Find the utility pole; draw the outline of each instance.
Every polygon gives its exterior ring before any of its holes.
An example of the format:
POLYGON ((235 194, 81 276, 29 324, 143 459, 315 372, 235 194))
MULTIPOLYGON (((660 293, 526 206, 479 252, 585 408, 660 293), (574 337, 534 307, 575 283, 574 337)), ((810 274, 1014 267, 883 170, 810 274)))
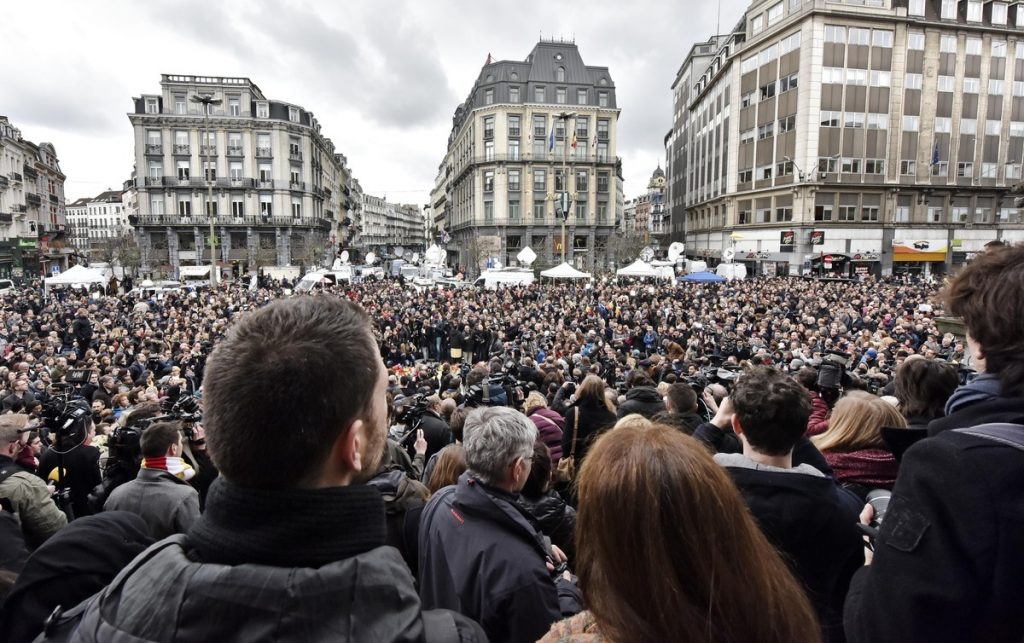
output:
POLYGON ((210 134, 209 123, 209 117, 212 106, 221 104, 223 100, 214 98, 210 93, 191 97, 191 102, 203 105, 204 117, 204 122, 206 126, 206 134, 203 147, 204 157, 204 177, 207 183, 207 203, 206 207, 209 226, 211 256, 210 261, 210 285, 215 288, 219 282, 219 276, 217 271, 216 248, 216 240, 214 224, 214 216, 211 210, 213 201, 213 182, 208 173, 210 144, 206 141, 210 134))

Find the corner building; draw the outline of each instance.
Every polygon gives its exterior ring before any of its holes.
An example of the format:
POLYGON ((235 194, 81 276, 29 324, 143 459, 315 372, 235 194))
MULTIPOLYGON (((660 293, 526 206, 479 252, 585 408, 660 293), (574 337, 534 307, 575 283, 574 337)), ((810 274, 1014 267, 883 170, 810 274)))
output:
POLYGON ((484 66, 466 101, 455 110, 446 156, 441 164, 431 199, 435 212, 444 213, 439 222, 447 236, 448 261, 476 273, 488 259, 496 259, 504 265, 515 265, 517 254, 528 245, 537 255, 536 267, 560 263, 564 244, 566 260, 585 270, 609 268, 608 243, 622 215, 621 160, 616 156, 618 111, 613 81, 606 67, 586 66, 574 42, 541 40, 523 61, 497 61, 484 66), (556 215, 556 196, 565 189, 574 196, 562 241, 560 215, 556 215), (564 113, 573 114, 566 122, 558 117, 564 113))
POLYGON ((270 99, 248 78, 216 77, 163 74, 160 94, 146 94, 134 99, 134 110, 128 115, 135 132, 135 163, 139 213, 130 217, 138 235, 143 271, 177 276, 180 266, 210 264, 209 223, 213 221, 218 263, 223 271, 232 270, 238 275, 261 266, 316 265, 331 258, 337 245, 338 223, 346 218, 350 205, 349 173, 344 155, 336 152, 332 141, 324 136, 313 113, 299 106, 270 99), (206 95, 222 101, 207 113, 192 98, 206 95), (208 200, 209 183, 213 183, 213 200, 208 200))
POLYGON ((686 242, 686 255, 715 262, 728 247, 755 274, 835 273, 840 274, 942 273, 964 263, 991 239, 1024 240, 1024 227, 1010 191, 1021 179, 1024 160, 1024 4, 946 0, 873 0, 846 2, 771 0, 753 3, 732 33, 716 36, 692 50, 673 84, 676 120, 666 139, 673 236, 686 242))

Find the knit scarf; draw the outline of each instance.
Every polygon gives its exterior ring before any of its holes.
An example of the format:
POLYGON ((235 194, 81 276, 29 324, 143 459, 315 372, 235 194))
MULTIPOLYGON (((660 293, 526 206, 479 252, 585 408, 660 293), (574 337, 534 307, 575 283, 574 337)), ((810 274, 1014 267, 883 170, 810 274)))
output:
POLYGON ((969 405, 1002 397, 1002 383, 995 374, 982 373, 966 384, 957 388, 947 402, 945 408, 945 415, 947 416, 969 405))
POLYGON ((182 479, 187 481, 193 478, 196 472, 193 468, 179 457, 159 457, 155 458, 143 458, 142 468, 162 470, 182 479))

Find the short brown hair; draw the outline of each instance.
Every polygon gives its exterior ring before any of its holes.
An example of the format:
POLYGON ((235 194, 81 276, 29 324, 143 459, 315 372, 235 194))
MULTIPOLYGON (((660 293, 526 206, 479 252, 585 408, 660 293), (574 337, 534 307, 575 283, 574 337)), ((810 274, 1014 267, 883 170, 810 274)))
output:
POLYGON ((683 413, 696 410, 697 406, 697 397, 696 393, 690 385, 683 383, 674 383, 667 388, 666 396, 671 403, 674 412, 679 413, 683 413))
POLYGON ((646 426, 632 425, 609 431, 598 438, 581 467, 578 478, 579 511, 576 531, 579 585, 601 633, 612 641, 725 641, 806 642, 821 640, 815 614, 801 587, 754 520, 729 475, 696 440, 668 426, 655 424, 646 426))
POLYGON ((775 456, 788 454, 806 431, 811 411, 811 403, 806 390, 795 381, 776 369, 762 366, 753 368, 742 374, 737 380, 730 398, 743 433, 751 447, 760 453, 775 456))
POLYGON ((210 454, 222 474, 234 483, 255 488, 301 486, 317 476, 338 436, 356 419, 369 417, 376 382, 383 365, 370 329, 370 318, 358 304, 329 295, 279 300, 244 316, 228 333, 210 356, 204 376, 204 422, 210 454))
POLYGON ((895 375, 895 396, 899 402, 899 411, 908 419, 915 418, 929 421, 943 416, 945 404, 958 385, 959 379, 956 370, 951 364, 918 356, 911 356, 900 366, 895 375))
POLYGON ((456 484, 461 474, 467 470, 464 448, 459 444, 452 444, 445 447, 438 452, 436 461, 426 486, 431 495, 444 487, 456 484))
POLYGON ((139 443, 142 456, 146 458, 156 458, 164 456, 172 445, 177 444, 181 437, 180 424, 173 422, 159 422, 151 425, 142 432, 139 443))
POLYGON ((1012 245, 991 248, 980 254, 955 276, 944 294, 945 305, 953 315, 962 318, 969 334, 981 347, 986 365, 985 370, 1001 379, 1004 396, 1024 396, 1024 335, 1021 331, 1021 321, 1024 317, 1024 242, 1012 245))

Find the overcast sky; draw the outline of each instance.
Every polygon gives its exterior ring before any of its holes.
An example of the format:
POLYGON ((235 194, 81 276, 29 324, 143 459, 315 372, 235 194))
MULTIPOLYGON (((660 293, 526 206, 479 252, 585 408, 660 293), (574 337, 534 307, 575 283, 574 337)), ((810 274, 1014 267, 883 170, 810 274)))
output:
MULTIPOLYGON (((67 201, 121 186, 133 168, 133 137, 128 117, 132 97, 159 92, 160 73, 250 77, 268 97, 298 104, 314 112, 325 132, 345 156, 366 192, 398 202, 426 203, 445 147, 455 106, 466 98, 489 52, 497 60, 524 60, 540 36, 574 38, 586 64, 609 67, 620 109, 618 154, 623 158, 626 198, 642 193, 656 164, 664 162, 663 139, 671 124, 671 81, 692 44, 713 34, 718 23, 718 4, 693 0, 620 2, 527 0, 505 3, 441 0, 319 2, 294 0, 104 0, 93 2, 70 1, 4 3, 4 64, 0 66, 0 108, 30 141, 54 143, 66 178, 67 201)), ((721 30, 732 29, 748 2, 742 0, 721 0, 721 30)))

